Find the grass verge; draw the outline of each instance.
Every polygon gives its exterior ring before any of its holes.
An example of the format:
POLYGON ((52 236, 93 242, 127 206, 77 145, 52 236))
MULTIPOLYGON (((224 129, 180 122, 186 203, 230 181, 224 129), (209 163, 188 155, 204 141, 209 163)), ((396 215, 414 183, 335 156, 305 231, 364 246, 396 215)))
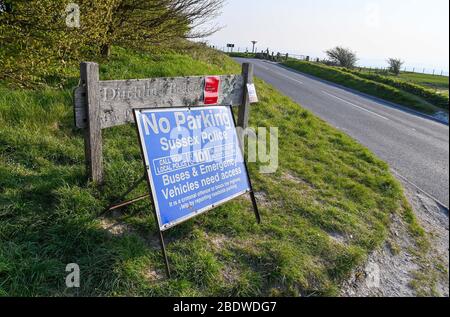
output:
MULTIPOLYGON (((259 164, 250 164, 250 173, 254 183, 263 219, 262 226, 256 226, 249 199, 241 198, 175 228, 167 233, 168 253, 174 273, 173 280, 165 280, 150 202, 140 202, 114 218, 98 219, 97 215, 120 193, 125 191, 143 171, 135 130, 131 125, 105 130, 104 137, 106 183, 102 189, 86 183, 84 176, 82 132, 74 128, 70 87, 27 90, 0 87, 0 295, 9 296, 323 296, 338 294, 339 285, 367 255, 384 241, 388 231, 390 215, 401 207, 403 196, 401 187, 390 173, 387 165, 362 146, 341 132, 331 127, 259 79, 257 83, 260 102, 251 109, 251 126, 280 127, 280 167, 276 174, 259 175, 259 164), (68 263, 78 263, 81 269, 81 288, 76 290, 65 288, 65 268, 68 263)), ((230 59, 212 51, 191 51, 187 53, 172 53, 153 57, 116 48, 110 61, 101 65, 101 79, 136 78, 201 74, 239 73, 241 68, 230 59)))
MULTIPOLYGON (((423 81, 419 84, 419 77, 413 77, 411 74, 410 77, 406 77, 404 74, 397 77, 393 75, 383 75, 372 73, 354 70, 342 69, 342 70, 353 74, 359 77, 370 80, 390 86, 411 94, 426 101, 427 102, 448 112, 449 106, 449 99, 448 94, 441 94, 438 90, 425 86, 423 81), (413 82, 408 79, 411 78, 416 78, 418 82, 413 82)), ((442 82, 436 80, 436 83, 443 84, 442 82)), ((426 80, 423 77, 422 80, 426 80)), ((448 88, 448 82, 447 84, 447 90, 448 88)))
POLYGON ((409 82, 413 83, 444 93, 448 96, 449 88, 449 77, 447 76, 424 74, 408 72, 402 72, 395 78, 409 82))
POLYGON ((431 90, 409 82, 397 80, 386 76, 362 72, 346 70, 336 67, 329 66, 303 61, 290 60, 283 63, 286 66, 294 69, 317 77, 385 100, 431 115, 443 110, 448 112, 448 96, 443 95, 431 90))

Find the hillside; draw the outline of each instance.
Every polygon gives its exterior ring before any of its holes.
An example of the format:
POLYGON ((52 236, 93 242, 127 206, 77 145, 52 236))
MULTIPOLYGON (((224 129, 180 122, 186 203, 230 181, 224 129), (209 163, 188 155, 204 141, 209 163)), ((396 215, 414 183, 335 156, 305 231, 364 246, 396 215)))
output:
MULTIPOLYGON (((139 203, 121 213, 102 218, 98 216, 117 194, 124 191, 141 175, 142 167, 135 129, 130 125, 104 131, 106 180, 102 189, 86 183, 84 176, 84 157, 82 131, 77 130, 73 125, 72 89, 77 83, 77 68, 67 71, 74 76, 65 79, 63 87, 53 84, 30 90, 12 88, 0 82, 0 241, 0 296, 299 296, 316 296, 337 295, 341 284, 355 267, 363 263, 369 253, 382 243, 387 236, 391 214, 398 213, 408 221, 414 234, 421 235, 410 209, 405 202, 401 187, 390 173, 387 165, 358 143, 314 116, 262 81, 256 80, 260 102, 252 107, 250 126, 280 127, 280 167, 277 173, 269 176, 258 174, 258 163, 249 165, 263 219, 261 227, 255 224, 250 201, 241 198, 175 228, 167 233, 169 259, 175 275, 172 280, 165 279, 150 203, 139 203), (77 291, 65 288, 65 268, 68 263, 78 263, 81 268, 82 287, 77 291)), ((150 56, 114 47, 111 60, 101 62, 101 80, 211 74, 240 73, 240 67, 224 55, 203 48, 150 56)), ((145 192, 144 185, 138 189, 145 192)))

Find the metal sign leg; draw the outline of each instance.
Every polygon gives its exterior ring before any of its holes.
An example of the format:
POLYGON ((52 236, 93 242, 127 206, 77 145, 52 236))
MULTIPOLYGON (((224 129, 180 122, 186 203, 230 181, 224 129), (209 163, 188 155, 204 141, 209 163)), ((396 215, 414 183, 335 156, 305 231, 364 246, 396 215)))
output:
POLYGON ((141 183, 145 181, 146 177, 145 173, 139 180, 138 180, 123 194, 121 196, 118 200, 101 213, 100 216, 102 216, 108 212, 127 206, 133 204, 146 198, 149 197, 149 194, 144 195, 127 201, 121 201, 127 196, 137 188, 141 183))
MULTIPOLYGON (((239 136, 239 140, 238 140, 241 151, 243 158, 244 164, 246 171, 246 175, 249 183, 250 189, 250 195, 256 219, 258 224, 261 224, 261 218, 257 204, 250 176, 248 170, 248 168, 247 163, 245 159, 245 149, 244 134, 242 130, 242 134, 239 136)), ((231 111, 232 116, 235 126, 236 122, 235 117, 233 111, 231 111)))
POLYGON ((261 217, 258 208, 257 203, 253 189, 250 193, 251 198, 252 202, 253 208, 256 218, 258 224, 261 224, 261 217))
POLYGON ((171 279, 171 273, 168 259, 166 250, 163 236, 163 232, 158 228, 159 234, 160 243, 163 257, 165 262, 166 270, 166 272, 168 279, 171 279))

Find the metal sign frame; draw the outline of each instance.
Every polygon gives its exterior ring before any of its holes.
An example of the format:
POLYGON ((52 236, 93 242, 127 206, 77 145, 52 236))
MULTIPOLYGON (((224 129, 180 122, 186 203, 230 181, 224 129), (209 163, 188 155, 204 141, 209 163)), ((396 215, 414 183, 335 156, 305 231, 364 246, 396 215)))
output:
MULTIPOLYGON (((151 178, 150 166, 146 156, 145 141, 142 135, 138 121, 137 112, 150 111, 160 112, 177 109, 185 109, 189 110, 194 109, 205 109, 219 106, 212 106, 210 107, 182 107, 154 109, 155 108, 141 109, 133 109, 133 113, 136 124, 136 129, 138 136, 141 153, 145 171, 145 175, 140 180, 141 182, 145 178, 150 195, 142 196, 124 203, 117 204, 110 207, 109 210, 113 210, 124 206, 129 205, 146 198, 150 197, 152 204, 152 208, 159 236, 162 253, 165 263, 167 275, 170 279, 171 273, 163 233, 168 230, 197 216, 201 215, 245 194, 250 194, 252 205, 258 225, 261 223, 261 217, 258 208, 250 176, 248 172, 248 169, 241 143, 238 147, 243 159, 243 163, 245 170, 245 174, 248 180, 249 189, 236 195, 231 196, 224 200, 202 209, 176 221, 162 228, 159 209, 155 195, 155 188, 152 177, 151 178)), ((229 108, 233 121, 233 128, 236 129, 236 120, 231 106, 223 106, 229 108)))
MULTIPOLYGON (((205 76, 116 80, 100 81, 99 64, 91 62, 81 62, 80 67, 80 85, 74 89, 73 98, 75 126, 83 131, 84 139, 86 174, 87 178, 95 184, 101 186, 104 182, 103 157, 103 143, 102 130, 112 127, 131 123, 135 120, 134 109, 178 108, 205 108, 201 105, 205 82, 205 76), (121 94, 116 93, 119 89, 129 93, 121 94), (110 96, 107 92, 115 92, 110 96), (129 92, 136 90, 135 94, 129 92)), ((248 127, 251 101, 246 86, 254 82, 253 73, 254 66, 249 63, 243 63, 241 75, 220 75, 219 97, 217 106, 238 107, 238 116, 237 125, 233 110, 231 112, 234 125, 244 129, 248 127)), ((110 211, 120 209, 146 199, 150 198, 154 206, 152 191, 146 170, 144 175, 131 186, 118 200, 98 216, 103 215, 110 211), (142 183, 147 180, 148 193, 127 201, 122 201, 142 183)), ((257 222, 261 224, 261 219, 258 209, 245 157, 243 161, 250 188, 249 192, 257 222)), ((170 269, 164 242, 163 232, 159 225, 156 210, 153 210, 166 267, 167 276, 171 278, 170 269)), ((242 143, 240 139, 241 154, 244 154, 242 143)), ((201 214, 208 212, 202 209, 201 214)), ((218 207, 218 203, 210 208, 218 207)), ((143 149, 141 143, 141 154, 143 149)))

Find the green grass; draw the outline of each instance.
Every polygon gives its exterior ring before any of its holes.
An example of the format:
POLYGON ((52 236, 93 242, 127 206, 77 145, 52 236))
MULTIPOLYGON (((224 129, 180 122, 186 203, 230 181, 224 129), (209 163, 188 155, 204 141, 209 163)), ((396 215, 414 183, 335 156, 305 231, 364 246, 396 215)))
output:
POLYGON ((409 108, 428 114, 435 114, 436 112, 444 110, 448 113, 448 96, 442 95, 428 88, 423 87, 417 84, 395 78, 362 71, 351 70, 314 63, 294 60, 288 60, 284 65, 294 69, 344 86, 409 108))
MULTIPOLYGON (((439 90, 433 89, 417 82, 410 81, 405 78, 414 78, 414 74, 409 77, 405 77, 404 75, 395 76, 388 72, 380 73, 372 73, 361 71, 342 69, 344 71, 365 79, 390 86, 401 90, 425 101, 448 112, 449 104, 449 99, 448 94, 442 94, 439 90)), ((422 80, 431 77, 430 75, 423 75, 422 80)), ((419 76, 415 78, 418 80, 419 76)))
MULTIPOLYGON (((120 223, 125 232, 120 235, 110 234, 97 216, 118 194, 125 191, 143 171, 135 129, 131 125, 105 130, 104 137, 106 183, 101 189, 85 182, 82 132, 74 128, 71 101, 71 88, 47 88, 34 91, 0 87, 0 296, 298 296, 318 296, 337 295, 340 284, 356 266, 362 264, 368 253, 383 242, 388 232, 390 215, 401 207, 403 200, 401 187, 389 172, 388 166, 351 138, 331 127, 262 81, 256 80, 260 103, 252 107, 250 122, 252 126, 280 127, 280 167, 277 173, 270 175, 259 175, 259 164, 249 164, 250 174, 259 195, 263 224, 256 225, 249 199, 240 198, 167 232, 168 254, 174 278, 166 281, 149 201, 130 206, 119 219, 108 219, 120 223), (81 289, 75 290, 65 288, 66 264, 76 262, 81 267, 81 289), (339 242, 331 236, 341 236, 343 241, 339 242)), ((173 53, 152 57, 115 48, 114 56, 101 67, 101 79, 204 74, 239 73, 241 68, 230 59, 218 53, 197 51, 181 54, 173 53)), ((69 78, 68 82, 76 82, 76 78, 69 78)))
POLYGON ((404 80, 432 88, 441 89, 449 89, 449 77, 445 76, 426 74, 407 72, 401 72, 397 77, 404 80))
MULTIPOLYGON (((436 75, 402 71, 398 76, 390 72, 385 70, 381 71, 375 71, 375 72, 382 75, 391 77, 395 79, 404 81, 419 85, 428 88, 439 91, 447 91, 448 95, 449 85, 449 77, 447 76, 436 75)), ((369 68, 359 68, 365 72, 374 73, 373 70, 369 70, 369 68)))
POLYGON ((423 86, 424 87, 432 89, 445 94, 448 96, 449 90, 449 77, 445 76, 426 74, 415 73, 409 72, 403 72, 399 74, 401 75, 395 77, 395 78, 423 86))

